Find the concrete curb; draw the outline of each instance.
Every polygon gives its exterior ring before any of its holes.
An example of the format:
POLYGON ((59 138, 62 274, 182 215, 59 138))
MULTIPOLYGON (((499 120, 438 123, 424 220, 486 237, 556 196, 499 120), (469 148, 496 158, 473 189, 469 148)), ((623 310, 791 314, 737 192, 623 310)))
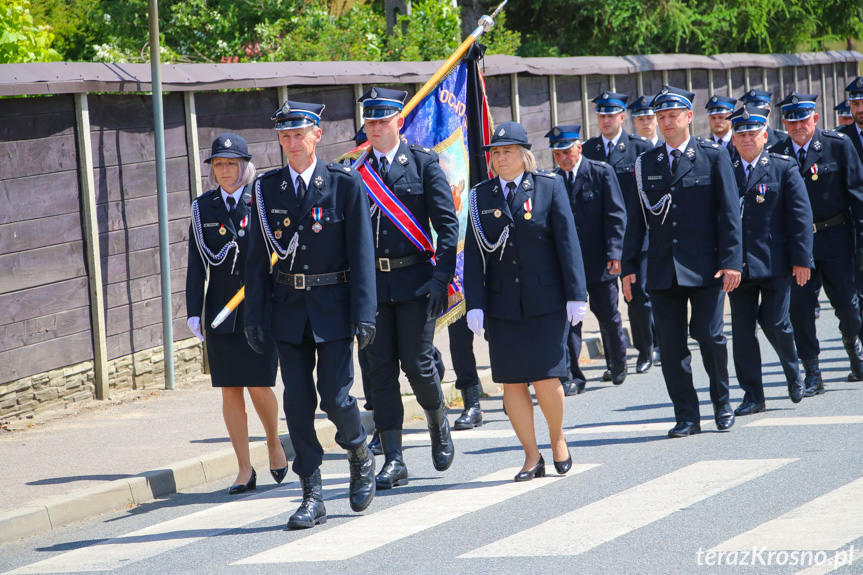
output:
MULTIPOLYGON (((237 470, 235 455, 231 447, 195 458, 179 462, 166 467, 41 501, 36 501, 17 509, 0 513, 0 544, 36 535, 102 514, 146 503, 179 492, 232 476, 237 470)), ((325 447, 335 443, 336 428, 328 419, 316 421, 317 439, 325 447)), ((250 445, 251 463, 256 467, 268 468, 268 456, 265 442, 256 442, 250 445)), ((405 420, 424 416, 424 412, 413 395, 403 396, 405 420)), ((600 337, 585 337, 582 355, 592 358, 603 356, 600 337)), ((491 370, 487 368, 479 372, 482 392, 490 396, 500 391, 501 387, 491 381, 491 370)), ((457 395, 454 383, 442 384, 443 396, 448 399, 457 395)), ((361 415, 364 427, 370 431, 374 426, 371 412, 364 411, 361 415)), ((281 436, 289 459, 295 454, 288 434, 281 436)), ((627 337, 630 331, 625 326, 627 337)))

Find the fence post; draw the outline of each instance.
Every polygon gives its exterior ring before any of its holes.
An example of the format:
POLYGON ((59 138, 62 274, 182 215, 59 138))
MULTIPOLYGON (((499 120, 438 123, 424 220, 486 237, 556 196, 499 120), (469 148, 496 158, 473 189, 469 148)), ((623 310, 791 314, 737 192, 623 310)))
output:
POLYGON ((585 141, 591 137, 590 131, 589 110, 586 75, 580 76, 582 109, 582 113, 583 117, 582 120, 584 136, 582 137, 582 141, 585 141))
MULTIPOLYGON (((279 107, 288 100, 288 90, 287 86, 278 86, 278 93, 279 107)), ((282 166, 284 167, 288 165, 288 160, 280 144, 281 155, 282 161, 282 166)))
POLYGON ((726 70, 727 93, 727 97, 733 97, 732 73, 730 68, 726 70))
POLYGON ((557 126, 558 122, 557 90, 556 87, 556 76, 552 74, 548 78, 549 89, 550 111, 551 127, 557 126))
POLYGON ((639 71, 638 73, 637 71, 637 78, 638 98, 642 95, 644 95, 644 91, 643 72, 639 71))
POLYGON ((745 67, 744 70, 744 92, 748 92, 750 90, 751 86, 750 75, 750 71, 749 67, 745 67))
POLYGON ((824 70, 825 66, 823 65, 819 65, 821 85, 822 114, 821 117, 823 118, 822 129, 829 129, 832 127, 828 125, 827 120, 828 109, 826 97, 826 79, 824 70))
POLYGON ((100 400, 107 399, 109 386, 108 375, 107 350, 104 301, 95 186, 93 174, 93 159, 90 135, 90 123, 88 103, 88 97, 86 93, 74 95, 75 104, 78 150, 78 166, 83 227, 83 236, 86 253, 90 297, 91 329, 93 343, 94 371, 94 385, 96 398, 100 400))
POLYGON ((685 72, 686 74, 687 91, 691 92, 693 91, 692 70, 687 68, 685 72))
POLYGON ((520 108, 519 87, 518 76, 516 72, 510 75, 511 83, 511 109, 512 121, 520 123, 520 108))

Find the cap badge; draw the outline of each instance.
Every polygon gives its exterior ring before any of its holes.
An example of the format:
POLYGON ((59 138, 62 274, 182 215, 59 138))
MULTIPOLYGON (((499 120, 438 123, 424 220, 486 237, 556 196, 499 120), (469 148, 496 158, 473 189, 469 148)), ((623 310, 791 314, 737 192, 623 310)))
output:
POLYGON ((323 184, 323 179, 319 174, 314 180, 315 185, 320 188, 323 184))
POLYGON ((374 99, 378 98, 378 94, 375 88, 372 88, 370 92, 370 97, 374 99))
POLYGON ((504 128, 501 128, 498 133, 498 136, 501 137, 505 135, 505 133, 506 133, 504 128))
POLYGON ((743 113, 741 117, 745 120, 746 120, 750 119, 750 115, 748 111, 744 109, 743 113))
POLYGON ((398 156, 397 159, 402 165, 406 165, 408 163, 408 159, 407 158, 404 154, 402 154, 398 156))
POLYGON ((751 89, 749 93, 750 97, 755 97, 756 95, 756 93, 754 89, 752 91, 751 89))
POLYGON ((603 98, 601 99, 609 99, 609 93, 606 91, 604 91, 601 97, 603 98))
POLYGON ((713 96, 710 101, 715 103, 718 100, 716 96, 713 96))
POLYGON ((669 93, 667 87, 664 87, 660 90, 659 95, 662 96, 666 95, 669 93))
POLYGON ((859 88, 863 87, 863 78, 859 77, 858 78, 856 82, 857 87, 859 88))
POLYGON ((224 145, 226 148, 230 148, 232 145, 232 143, 230 139, 226 139, 224 143, 224 145))
POLYGON ((800 102, 799 101, 797 97, 798 96, 794 96, 793 98, 792 96, 792 104, 796 105, 800 102))
POLYGON ((561 133, 559 129, 559 128, 555 127, 553 130, 553 135, 557 137, 558 135, 559 137, 561 133))

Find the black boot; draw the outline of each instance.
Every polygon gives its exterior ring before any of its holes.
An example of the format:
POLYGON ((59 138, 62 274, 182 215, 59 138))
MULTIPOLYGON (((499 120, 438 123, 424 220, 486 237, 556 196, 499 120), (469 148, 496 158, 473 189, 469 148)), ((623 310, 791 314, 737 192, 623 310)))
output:
POLYGON ((850 338, 843 336, 842 341, 849 358, 851 366, 852 374, 848 376, 848 381, 859 381, 863 380, 863 347, 860 342, 859 338, 855 336, 850 338))
POLYGON ((371 450, 372 454, 378 456, 383 454, 379 433, 376 428, 374 431, 373 429, 372 440, 368 444, 369 449, 371 450))
POLYGON ((442 400, 440 407, 435 410, 425 410, 431 442, 433 464, 436 470, 443 471, 447 469, 451 466, 454 456, 454 450, 448 421, 446 417, 444 402, 442 400))
POLYGON ((626 378, 628 371, 628 367, 625 358, 620 364, 613 366, 611 370, 612 376, 612 383, 615 385, 619 385, 623 384, 626 378))
POLYGON ((392 430, 379 433, 381 443, 385 458, 385 464, 375 478, 375 482, 378 489, 390 489, 397 486, 408 484, 408 471, 403 460, 402 449, 402 430, 392 430))
POLYGON ((454 423, 454 429, 459 430, 471 429, 482 425, 483 417, 480 407, 479 398, 480 394, 479 385, 474 385, 466 389, 461 390, 461 394, 464 402, 464 409, 461 415, 454 423))
POLYGON ((302 529, 311 528, 318 524, 325 524, 327 519, 325 507, 322 496, 322 479, 320 469, 316 469, 311 475, 305 476, 300 476, 300 480, 303 493, 303 500, 300 506, 294 514, 290 516, 286 526, 290 529, 302 529))
POLYGON ((350 470, 349 498, 352 511, 359 512, 365 510, 370 504, 374 497, 376 489, 375 480, 375 460, 365 442, 359 447, 348 450, 348 458, 350 470))
POLYGON ((804 394, 805 397, 812 397, 824 393, 824 388, 820 370, 818 356, 806 359, 801 359, 805 372, 804 385, 805 389, 804 394))

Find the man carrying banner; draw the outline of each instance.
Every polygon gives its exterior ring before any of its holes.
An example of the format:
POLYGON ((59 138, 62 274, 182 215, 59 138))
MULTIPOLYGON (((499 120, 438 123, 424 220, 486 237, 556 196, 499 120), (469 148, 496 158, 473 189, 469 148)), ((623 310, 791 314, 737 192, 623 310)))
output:
POLYGON ((245 333, 250 346, 262 354, 267 337, 275 339, 284 385, 284 409, 295 456, 292 469, 300 476, 304 501, 288 521, 288 528, 309 528, 326 521, 320 466, 324 455, 315 430, 315 414, 318 402, 336 428, 336 442, 347 451, 350 468, 349 501, 354 512, 366 509, 375 495, 374 459, 369 450, 357 403, 349 393, 353 380, 353 338, 355 334, 361 350, 375 338, 374 276, 371 245, 372 231, 368 218, 369 202, 358 174, 348 166, 324 163, 314 154, 322 133, 319 126, 323 105, 287 101, 272 118, 289 165, 263 174, 255 183, 254 209, 246 265, 245 333))
POLYGON ((451 188, 438 162, 437 154, 429 148, 416 145, 409 146, 400 140, 399 133, 405 122, 401 115, 407 92, 374 87, 357 100, 363 104, 363 116, 371 149, 360 171, 372 202, 372 220, 378 305, 376 341, 367 348, 375 420, 386 462, 376 478, 377 487, 383 490, 408 483, 408 472, 402 454, 402 431, 404 412, 399 383, 399 364, 404 371, 418 402, 425 411, 432 445, 432 457, 435 468, 441 472, 451 466, 454 452, 438 371, 435 366, 433 340, 436 320, 448 306, 449 286, 455 270, 458 228, 451 188), (437 247, 431 243, 430 220, 437 233, 437 247))

